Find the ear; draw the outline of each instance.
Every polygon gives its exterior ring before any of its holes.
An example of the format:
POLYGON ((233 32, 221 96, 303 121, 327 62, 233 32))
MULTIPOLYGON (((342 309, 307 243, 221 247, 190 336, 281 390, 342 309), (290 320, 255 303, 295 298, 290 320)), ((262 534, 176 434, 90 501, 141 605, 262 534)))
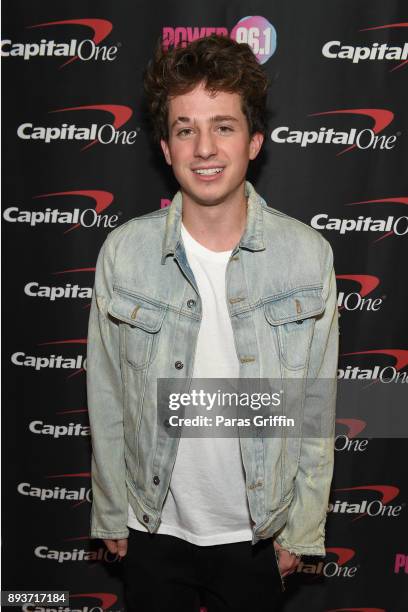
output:
POLYGON ((249 158, 250 160, 254 160, 257 156, 262 146, 264 139, 264 137, 262 133, 257 132, 252 135, 250 142, 249 149, 249 158))
POLYGON ((163 139, 161 139, 160 142, 161 147, 166 161, 168 165, 172 165, 170 152, 168 144, 168 142, 163 139))

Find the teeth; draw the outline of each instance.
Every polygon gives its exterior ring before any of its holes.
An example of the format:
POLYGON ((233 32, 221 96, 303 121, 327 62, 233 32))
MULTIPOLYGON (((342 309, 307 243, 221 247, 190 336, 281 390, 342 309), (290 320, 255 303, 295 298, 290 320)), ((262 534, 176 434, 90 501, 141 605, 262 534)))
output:
POLYGON ((194 170, 195 173, 202 175, 211 175, 222 172, 223 168, 213 168, 209 169, 202 169, 194 170))

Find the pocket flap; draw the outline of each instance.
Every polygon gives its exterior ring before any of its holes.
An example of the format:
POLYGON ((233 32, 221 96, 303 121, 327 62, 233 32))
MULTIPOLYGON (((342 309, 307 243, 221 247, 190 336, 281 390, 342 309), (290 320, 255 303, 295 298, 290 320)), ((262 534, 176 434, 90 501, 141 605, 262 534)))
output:
POLYGON ((166 311, 166 307, 157 305, 142 298, 135 296, 126 295, 115 292, 107 311, 115 318, 125 322, 132 326, 141 328, 152 333, 159 331, 161 327, 164 317, 166 311))
POLYGON ((302 320, 306 318, 314 316, 323 312, 325 307, 321 288, 314 288, 312 289, 300 289, 280 297, 278 297, 264 304, 265 311, 265 315, 269 323, 273 325, 277 325, 294 321, 302 320))

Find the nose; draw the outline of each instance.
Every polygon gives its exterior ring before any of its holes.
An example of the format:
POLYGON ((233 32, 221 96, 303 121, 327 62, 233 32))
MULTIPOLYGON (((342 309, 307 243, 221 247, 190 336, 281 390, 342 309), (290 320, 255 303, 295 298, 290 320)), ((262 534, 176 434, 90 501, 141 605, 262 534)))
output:
POLYGON ((194 152, 195 156, 200 157, 206 159, 217 153, 217 149, 215 136, 210 128, 209 130, 205 130, 199 131, 196 137, 195 144, 195 148, 194 152))

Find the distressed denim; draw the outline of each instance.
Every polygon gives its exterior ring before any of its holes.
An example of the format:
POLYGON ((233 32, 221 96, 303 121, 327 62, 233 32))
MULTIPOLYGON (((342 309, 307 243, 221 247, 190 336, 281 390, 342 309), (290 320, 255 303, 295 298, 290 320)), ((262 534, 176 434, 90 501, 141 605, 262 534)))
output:
MULTIPOLYGON (((92 440, 92 488, 91 537, 108 539, 127 538, 128 501, 139 519, 151 533, 157 530, 177 451, 178 437, 170 438, 157 421, 157 378, 178 378, 182 389, 188 390, 193 371, 196 344, 202 315, 202 304, 193 273, 189 266, 180 233, 182 214, 182 196, 178 191, 169 207, 146 214, 126 222, 108 235, 98 255, 88 330, 87 361, 87 391, 92 440)), ((320 418, 331 433, 327 436, 294 438, 240 437, 241 454, 245 471, 248 502, 253 523, 253 544, 272 535, 287 550, 299 554, 324 555, 325 522, 334 460, 334 432, 338 351, 338 318, 336 284, 331 246, 319 233, 302 222, 268 206, 247 181, 246 190, 248 198, 246 227, 240 241, 232 251, 226 270, 226 296, 240 368, 240 378, 302 379, 295 401, 303 418, 320 418), (333 381, 328 385, 319 385, 320 380, 333 381)))

